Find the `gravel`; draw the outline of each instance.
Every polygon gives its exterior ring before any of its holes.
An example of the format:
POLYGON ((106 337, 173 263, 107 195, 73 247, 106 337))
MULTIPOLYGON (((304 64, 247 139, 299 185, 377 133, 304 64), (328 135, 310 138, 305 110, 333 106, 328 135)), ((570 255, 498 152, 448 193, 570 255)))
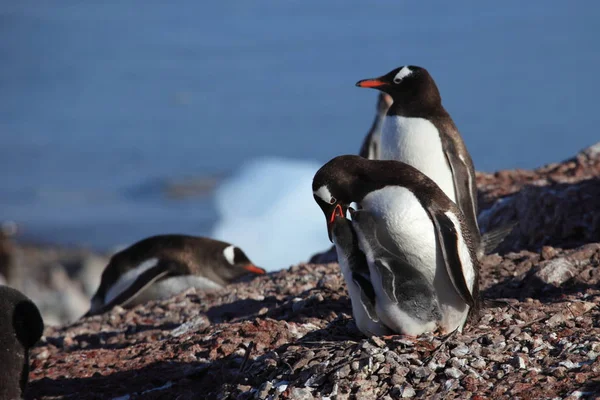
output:
POLYGON ((588 201, 581 189, 590 188, 590 174, 600 175, 600 155, 587 150, 571 160, 532 171, 506 171, 478 176, 483 208, 498 207, 486 216, 488 225, 511 214, 519 216, 522 228, 510 236, 503 251, 482 259, 481 286, 484 302, 480 320, 443 342, 437 337, 427 334, 412 340, 398 336, 373 338, 361 336, 352 319, 349 299, 337 264, 302 264, 207 294, 192 289, 173 298, 128 309, 118 307, 105 314, 75 321, 68 325, 47 328, 40 343, 31 352, 30 382, 25 399, 234 399, 321 399, 474 398, 569 399, 594 398, 600 390, 600 311, 597 305, 600 295, 600 236, 590 224, 600 219, 596 196, 593 210, 589 204, 578 205, 571 196, 588 201), (549 208, 510 209, 521 203, 497 203, 502 196, 520 197, 529 189, 527 196, 550 196, 555 203, 549 208), (555 208, 571 218, 568 227, 554 212, 555 208), (534 226, 542 230, 529 237, 534 226), (569 274, 554 271, 565 267, 569 274))

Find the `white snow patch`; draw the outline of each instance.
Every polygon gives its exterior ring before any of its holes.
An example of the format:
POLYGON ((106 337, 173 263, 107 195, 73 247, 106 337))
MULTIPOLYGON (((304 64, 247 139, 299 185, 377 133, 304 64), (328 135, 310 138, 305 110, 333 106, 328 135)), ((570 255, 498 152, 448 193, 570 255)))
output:
POLYGON ((326 250, 330 246, 324 215, 314 200, 312 190, 312 178, 321 165, 315 162, 274 158, 262 158, 249 162, 217 188, 215 195, 216 205, 220 218, 211 235, 216 239, 233 243, 244 251, 253 262, 269 271, 279 270, 307 260, 315 253, 326 250))

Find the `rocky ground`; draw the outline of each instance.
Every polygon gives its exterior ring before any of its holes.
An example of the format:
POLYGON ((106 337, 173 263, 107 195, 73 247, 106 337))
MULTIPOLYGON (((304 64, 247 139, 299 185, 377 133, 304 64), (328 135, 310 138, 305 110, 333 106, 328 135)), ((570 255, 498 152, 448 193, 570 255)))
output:
POLYGON ((600 396, 600 309, 596 306, 600 297, 600 145, 593 146, 567 161, 531 171, 503 171, 493 174, 478 174, 483 230, 516 217, 520 223, 498 253, 483 259, 481 283, 486 306, 482 311, 480 321, 443 343, 438 337, 424 336, 413 342, 397 336, 386 339, 362 337, 352 321, 349 300, 337 264, 305 264, 230 286, 222 291, 208 294, 189 291, 167 301, 150 303, 130 310, 119 308, 100 316, 79 320, 71 325, 47 328, 40 344, 33 349, 27 399, 292 399, 499 398, 595 398, 600 396))

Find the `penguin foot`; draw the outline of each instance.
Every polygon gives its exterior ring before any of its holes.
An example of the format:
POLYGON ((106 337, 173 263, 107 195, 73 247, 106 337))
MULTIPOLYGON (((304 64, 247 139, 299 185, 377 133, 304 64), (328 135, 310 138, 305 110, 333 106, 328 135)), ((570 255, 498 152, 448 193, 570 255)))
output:
POLYGON ((418 337, 413 335, 399 334, 394 334, 390 335, 385 335, 381 337, 385 340, 397 339, 404 340, 415 341, 417 338, 418 337))

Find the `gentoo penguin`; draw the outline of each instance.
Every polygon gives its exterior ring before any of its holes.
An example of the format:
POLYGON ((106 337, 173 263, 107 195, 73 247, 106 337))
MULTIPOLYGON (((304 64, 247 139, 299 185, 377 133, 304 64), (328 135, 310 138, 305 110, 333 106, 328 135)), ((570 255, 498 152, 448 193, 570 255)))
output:
POLYGON ((152 300, 168 298, 191 287, 207 290, 219 289, 243 276, 253 274, 264 274, 265 270, 254 265, 241 249, 228 243, 207 238, 182 235, 160 235, 144 239, 121 251, 113 256, 102 274, 100 286, 91 301, 91 306, 86 316, 101 313, 117 305, 132 306, 152 300))
POLYGON ((392 96, 393 102, 387 113, 382 128, 379 159, 401 161, 415 167, 435 182, 451 200, 457 204, 463 213, 472 233, 479 255, 484 255, 477 219, 477 191, 474 166, 470 155, 457 128, 449 114, 442 105, 440 93, 436 84, 427 70, 417 66, 402 66, 378 78, 361 80, 355 84, 359 87, 377 89, 392 96))
POLYGON ((364 253, 360 251, 356 234, 351 225, 351 221, 347 219, 339 213, 334 213, 331 222, 332 239, 338 256, 338 261, 349 292, 354 320, 359 330, 367 336, 379 336, 388 335, 392 333, 379 319, 375 310, 375 293, 370 278, 369 267, 364 253))
POLYGON ((376 115, 372 125, 362 144, 359 153, 360 156, 370 159, 379 159, 379 151, 381 134, 381 130, 386 114, 392 103, 392 97, 383 92, 380 92, 378 98, 376 110, 376 115))
MULTIPOLYGON (((345 215, 350 204, 355 201, 362 210, 370 212, 378 225, 377 238, 383 248, 423 274, 432 284, 438 299, 439 309, 442 316, 438 326, 443 334, 463 327, 469 314, 476 317, 479 302, 478 273, 479 265, 471 232, 472 229, 459 209, 432 180, 415 168, 407 164, 391 160, 368 160, 358 156, 347 155, 334 158, 318 170, 313 180, 313 195, 326 217, 330 239, 332 227, 330 221, 333 215, 345 215)), ((371 279, 378 294, 376 286, 377 279, 371 279)))
POLYGON ((379 227, 371 213, 367 211, 361 210, 352 213, 352 224, 359 239, 359 245, 367 260, 372 284, 376 293, 375 300, 376 313, 383 323, 394 332, 410 336, 417 336, 423 333, 435 331, 442 317, 437 298, 432 282, 432 277, 426 277, 424 273, 411 264, 403 254, 394 255, 381 245, 378 238, 379 227))
POLYGON ((20 292, 7 286, 0 286, 0 364, 2 368, 0 375, 0 399, 21 399, 28 381, 29 367, 29 350, 42 336, 44 325, 39 310, 33 302, 20 292))

